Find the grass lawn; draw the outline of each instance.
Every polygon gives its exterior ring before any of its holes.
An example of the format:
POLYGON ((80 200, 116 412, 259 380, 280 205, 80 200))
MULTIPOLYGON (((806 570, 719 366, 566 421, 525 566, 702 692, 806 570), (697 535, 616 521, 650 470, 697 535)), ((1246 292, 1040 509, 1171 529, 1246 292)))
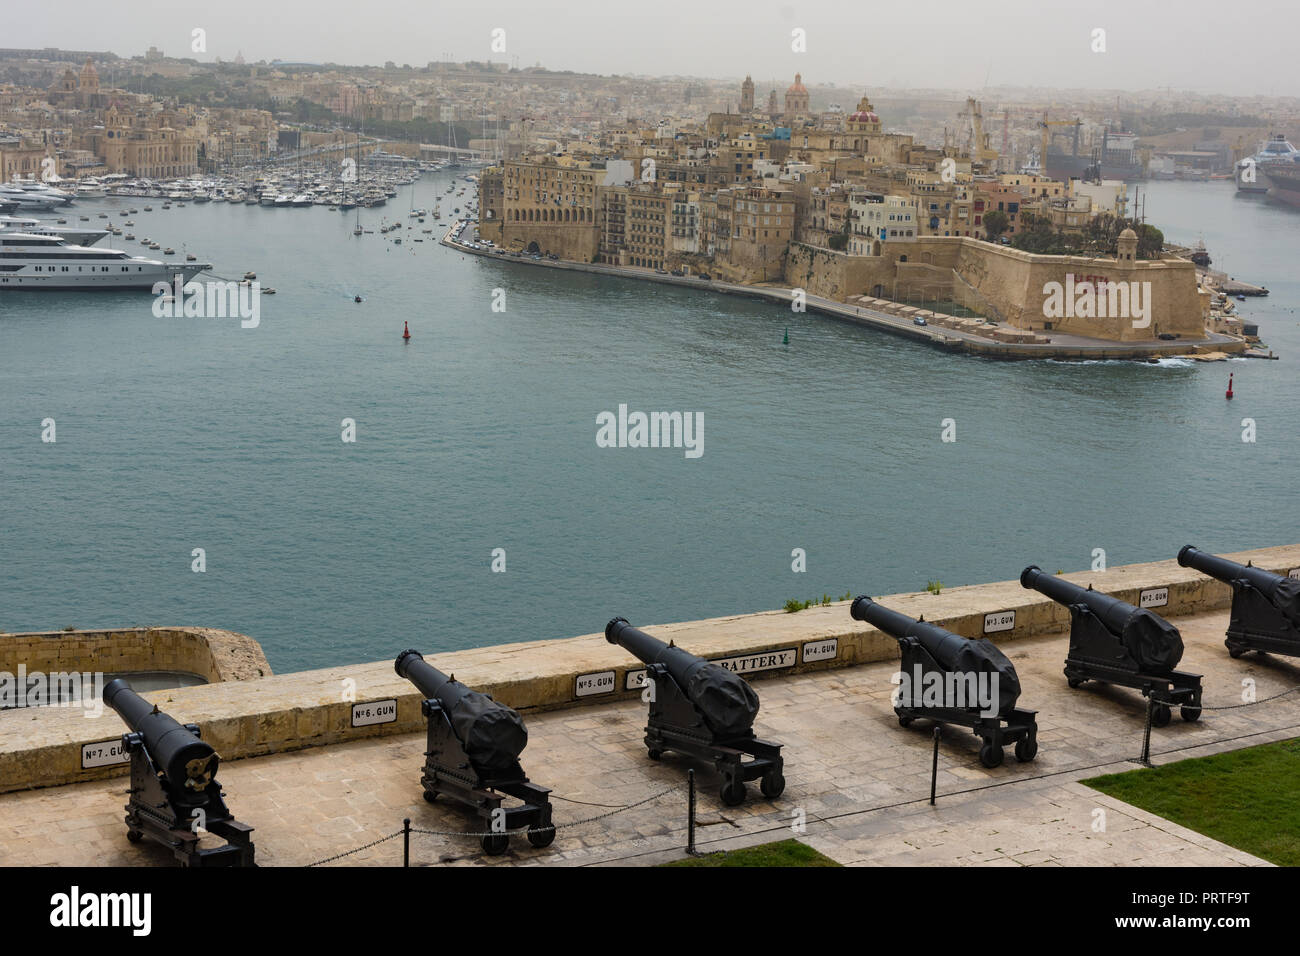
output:
POLYGON ((664 866, 691 867, 839 867, 838 863, 797 840, 790 839, 732 851, 724 851, 662 864, 664 866))
POLYGON ((1170 764, 1097 777, 1082 782, 1109 795, 1278 865, 1300 866, 1300 738, 1170 764))

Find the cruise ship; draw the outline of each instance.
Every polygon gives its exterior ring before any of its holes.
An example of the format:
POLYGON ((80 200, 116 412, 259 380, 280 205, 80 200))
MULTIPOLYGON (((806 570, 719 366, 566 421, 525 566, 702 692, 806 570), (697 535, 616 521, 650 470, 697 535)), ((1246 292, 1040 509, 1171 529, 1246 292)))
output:
POLYGON ((18 233, 0 232, 0 290, 36 290, 151 289, 159 282, 172 282, 179 273, 183 283, 209 268, 208 264, 192 263, 174 264, 133 256, 124 251, 72 245, 63 237, 18 233))
POLYGON ((1270 182, 1269 196, 1295 206, 1300 206, 1300 161, 1282 161, 1260 167, 1265 177, 1270 182))
POLYGON ((1261 144, 1255 155, 1241 160, 1237 164, 1235 170, 1236 187, 1238 192, 1262 194, 1268 192, 1271 184, 1264 168, 1268 164, 1282 162, 1294 162, 1300 159, 1300 152, 1281 134, 1273 134, 1267 142, 1261 144))
POLYGON ((0 215, 0 233, 23 233, 50 236, 58 236, 67 240, 72 245, 91 246, 103 239, 109 234, 107 230, 99 229, 86 229, 67 226, 52 225, 45 221, 33 218, 0 215))

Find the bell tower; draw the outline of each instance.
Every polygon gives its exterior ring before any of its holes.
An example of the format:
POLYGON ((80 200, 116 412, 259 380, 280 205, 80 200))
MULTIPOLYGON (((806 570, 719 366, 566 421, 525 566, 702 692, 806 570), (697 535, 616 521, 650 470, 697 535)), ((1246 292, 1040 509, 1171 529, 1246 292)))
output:
POLYGON ((741 86, 741 95, 739 108, 741 113, 749 113, 753 112, 755 104, 755 87, 751 76, 747 75, 741 86))

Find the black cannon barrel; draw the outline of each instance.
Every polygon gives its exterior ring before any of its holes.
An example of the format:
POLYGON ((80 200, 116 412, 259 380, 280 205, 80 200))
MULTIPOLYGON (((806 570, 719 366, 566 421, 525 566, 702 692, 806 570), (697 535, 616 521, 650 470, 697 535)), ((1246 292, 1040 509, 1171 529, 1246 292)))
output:
POLYGON ((527 743, 527 731, 521 717, 517 712, 466 686, 427 663, 419 652, 409 648, 398 655, 394 663, 397 674, 409 680, 429 699, 439 701, 468 757, 479 768, 492 770, 504 770, 513 768, 527 743))
POLYGON ((1036 590, 1065 606, 1084 605, 1124 646, 1143 671, 1161 673, 1171 672, 1182 658, 1183 643, 1176 627, 1152 612, 1108 595, 1078 586, 1055 575, 1048 574, 1035 565, 1023 570, 1020 580, 1023 587, 1036 590))
POLYGON ((850 612, 853 619, 868 622, 896 639, 915 638, 928 652, 940 666, 953 673, 961 674, 986 672, 997 675, 998 688, 997 709, 1001 716, 1013 710, 1020 694, 1020 685, 1013 665, 994 643, 989 641, 968 639, 928 622, 918 620, 883 606, 866 596, 859 596, 851 603, 850 612))
POLYGON ((1179 551, 1177 559, 1180 566, 1191 567, 1228 584, 1238 580, 1246 581, 1259 592, 1293 622, 1300 625, 1300 581, 1270 572, 1264 569, 1240 564, 1200 550, 1187 544, 1179 551))
POLYGON ((220 758, 213 747, 196 736, 174 719, 134 692, 126 680, 120 678, 110 681, 104 688, 102 697, 105 704, 115 710, 130 729, 141 736, 152 760, 173 786, 198 791, 208 786, 216 772, 220 758))
POLYGON ((866 596, 858 596, 853 602, 850 609, 851 615, 854 619, 868 622, 896 638, 916 637, 939 663, 947 665, 956 660, 970 640, 950 632, 931 623, 917 620, 903 614, 884 607, 866 596))
POLYGON ((663 643, 630 624, 624 618, 616 617, 609 622, 605 630, 606 640, 623 647, 647 665, 661 664, 698 708, 713 731, 720 736, 739 736, 749 731, 759 710, 759 698, 746 680, 722 667, 674 646, 663 643))

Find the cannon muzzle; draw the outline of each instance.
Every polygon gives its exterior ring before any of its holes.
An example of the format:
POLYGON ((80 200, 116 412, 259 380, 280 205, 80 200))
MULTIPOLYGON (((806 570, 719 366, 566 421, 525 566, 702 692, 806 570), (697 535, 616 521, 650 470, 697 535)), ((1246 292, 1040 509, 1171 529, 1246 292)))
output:
POLYGON ((987 673, 995 676, 997 684, 997 711, 1004 716, 1014 709, 1020 693, 1020 685, 1014 667, 996 645, 989 641, 968 639, 922 620, 918 620, 880 605, 867 596, 859 596, 853 600, 850 609, 852 618, 871 624, 902 643, 911 638, 922 646, 940 668, 956 675, 987 673))
POLYGON ((1029 566, 1022 572, 1020 580, 1023 587, 1036 590, 1067 607, 1085 608, 1123 645, 1142 671, 1153 673, 1169 673, 1176 667, 1183 654, 1183 644, 1177 627, 1150 611, 1088 588, 1082 588, 1055 575, 1049 575, 1036 566, 1029 566))
POLYGON ((171 786, 192 791, 202 791, 213 781, 220 759, 215 749, 161 710, 134 692, 125 680, 120 678, 109 682, 103 690, 103 702, 119 714, 131 731, 139 734, 153 763, 164 775, 171 786))
POLYGON ((647 665, 662 665, 696 707, 715 734, 721 737, 740 736, 749 731, 759 710, 758 696, 746 680, 730 671, 671 644, 665 644, 633 626, 620 616, 608 622, 604 633, 608 642, 622 646, 647 665))
POLYGON ((527 731, 519 713, 493 700, 490 696, 474 691, 425 662, 421 654, 411 648, 400 653, 395 660, 395 669, 398 675, 410 680, 429 700, 434 700, 441 706, 466 753, 475 766, 488 770, 505 770, 513 768, 527 743, 527 731))

